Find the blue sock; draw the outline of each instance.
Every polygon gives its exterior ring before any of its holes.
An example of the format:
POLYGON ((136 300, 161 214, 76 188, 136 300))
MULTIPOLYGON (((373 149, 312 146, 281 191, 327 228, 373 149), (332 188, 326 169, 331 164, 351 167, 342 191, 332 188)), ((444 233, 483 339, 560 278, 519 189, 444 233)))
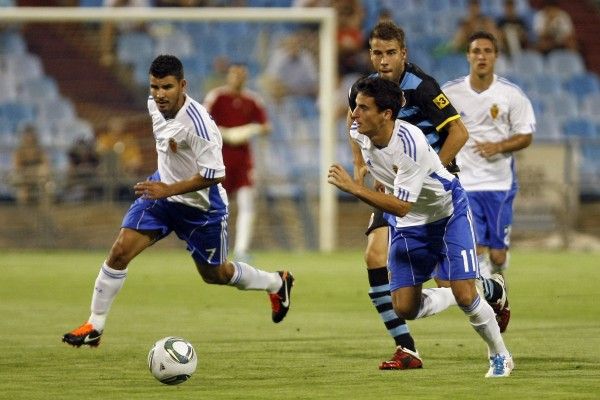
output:
POLYGON ((369 296, 373 304, 383 321, 385 326, 389 333, 394 339, 397 346, 401 346, 410 350, 416 351, 414 341, 410 334, 408 326, 405 320, 398 317, 393 309, 389 284, 388 270, 386 266, 374 269, 368 269, 369 285, 370 283, 369 296))

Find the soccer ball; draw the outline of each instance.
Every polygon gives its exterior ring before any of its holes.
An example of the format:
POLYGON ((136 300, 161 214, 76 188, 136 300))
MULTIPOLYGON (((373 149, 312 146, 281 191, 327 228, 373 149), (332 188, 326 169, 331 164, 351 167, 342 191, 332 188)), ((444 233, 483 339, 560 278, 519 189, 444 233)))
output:
POLYGON ((153 376, 163 384, 174 385, 179 384, 189 379, 196 369, 197 365, 197 355, 192 345, 187 341, 180 337, 169 336, 161 339, 156 342, 151 349, 148 355, 148 366, 153 376))

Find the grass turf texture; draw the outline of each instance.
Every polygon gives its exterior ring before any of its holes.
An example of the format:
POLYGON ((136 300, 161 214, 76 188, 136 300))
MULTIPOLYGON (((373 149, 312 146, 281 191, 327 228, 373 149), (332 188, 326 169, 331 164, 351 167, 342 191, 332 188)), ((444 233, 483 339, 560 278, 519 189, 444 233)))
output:
POLYGON ((131 264, 126 284, 113 305, 99 349, 72 348, 61 342, 61 335, 86 320, 92 288, 104 252, 1 252, 0 257, 0 399, 308 399, 374 399, 389 398, 434 399, 597 399, 600 392, 600 305, 597 286, 600 279, 599 254, 513 251, 508 278, 513 316, 505 337, 517 365, 510 379, 484 379, 487 367, 485 346, 456 307, 430 318, 409 323, 424 362, 423 370, 401 371, 378 371, 377 364, 393 353, 393 344, 368 299, 366 274, 360 250, 330 254, 302 253, 259 253, 254 263, 269 271, 288 267, 296 277, 291 311, 281 324, 272 324, 267 296, 261 292, 243 292, 230 288, 203 284, 185 251, 149 249, 131 264), (192 342, 199 355, 198 369, 189 381, 176 387, 162 385, 151 376, 146 366, 146 354, 157 339, 170 335, 180 335, 192 342))

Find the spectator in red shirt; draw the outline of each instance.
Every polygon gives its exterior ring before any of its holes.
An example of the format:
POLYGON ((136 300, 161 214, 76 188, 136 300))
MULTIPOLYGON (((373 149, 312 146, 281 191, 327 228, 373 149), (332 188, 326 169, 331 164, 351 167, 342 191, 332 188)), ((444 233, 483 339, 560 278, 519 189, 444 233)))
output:
POLYGON ((255 213, 255 200, 253 160, 250 141, 253 136, 269 134, 271 128, 265 108, 259 96, 246 88, 248 73, 247 67, 243 65, 234 63, 229 66, 226 84, 209 91, 204 101, 204 105, 218 125, 223 137, 223 158, 226 169, 226 178, 223 184, 229 196, 234 196, 237 207, 237 214, 233 254, 236 258, 243 261, 248 258, 248 251, 252 235, 252 229, 255 213))

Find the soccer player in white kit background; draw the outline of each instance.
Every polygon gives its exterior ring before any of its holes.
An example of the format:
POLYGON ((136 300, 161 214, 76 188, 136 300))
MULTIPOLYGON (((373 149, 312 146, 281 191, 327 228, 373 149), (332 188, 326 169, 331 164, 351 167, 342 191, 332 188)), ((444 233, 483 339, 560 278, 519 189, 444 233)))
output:
POLYGON ((290 292, 295 278, 287 271, 267 272, 241 262, 227 261, 227 232, 228 202, 226 193, 221 184, 226 175, 221 152, 222 140, 220 132, 204 107, 187 95, 183 67, 179 59, 169 55, 160 55, 152 63, 149 70, 150 93, 148 108, 151 118, 158 159, 158 170, 148 180, 135 184, 134 189, 138 196, 125 215, 121 229, 96 279, 91 304, 91 314, 88 320, 79 327, 63 335, 63 342, 78 347, 82 345, 98 346, 112 302, 122 287, 128 272, 128 264, 145 249, 174 231, 180 239, 184 240, 200 275, 206 283, 233 286, 241 290, 265 290, 271 299, 273 322, 278 323, 285 317, 290 305, 290 292))
POLYGON ((390 288, 394 310, 399 317, 406 319, 417 319, 435 314, 457 303, 488 347, 489 369, 485 377, 507 377, 515 365, 502 337, 491 306, 479 296, 475 286, 478 270, 475 248, 475 241, 467 197, 457 178, 447 171, 419 128, 396 118, 403 99, 402 91, 396 83, 377 77, 367 77, 357 83, 356 107, 352 113, 353 124, 349 137, 358 144, 370 174, 385 187, 385 192, 376 191, 357 182, 338 164, 331 165, 328 175, 328 182, 383 211, 391 227, 388 266, 390 273, 390 288), (423 283, 429 280, 434 270, 439 278, 450 282, 450 288, 435 288, 423 289, 423 283))
POLYGON ((530 101, 519 87, 494 73, 495 62, 498 55, 497 39, 490 33, 481 31, 473 34, 468 40, 467 59, 470 65, 470 74, 443 84, 443 90, 456 108, 469 132, 469 138, 466 144, 457 155, 457 162, 461 170, 460 180, 467 193, 474 218, 479 263, 482 276, 486 277, 496 273, 502 273, 507 268, 509 260, 508 253, 513 212, 513 203, 518 187, 513 153, 529 146, 531 142, 536 123, 533 108, 530 101))

